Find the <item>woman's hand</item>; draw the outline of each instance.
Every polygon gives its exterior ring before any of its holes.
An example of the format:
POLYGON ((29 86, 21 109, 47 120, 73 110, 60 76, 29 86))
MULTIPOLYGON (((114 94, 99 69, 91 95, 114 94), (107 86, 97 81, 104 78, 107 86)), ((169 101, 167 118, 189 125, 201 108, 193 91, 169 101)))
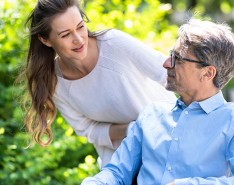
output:
POLYGON ((128 128, 128 124, 112 124, 109 130, 109 133, 111 141, 113 142, 117 140, 123 140, 125 138, 127 129, 128 128))

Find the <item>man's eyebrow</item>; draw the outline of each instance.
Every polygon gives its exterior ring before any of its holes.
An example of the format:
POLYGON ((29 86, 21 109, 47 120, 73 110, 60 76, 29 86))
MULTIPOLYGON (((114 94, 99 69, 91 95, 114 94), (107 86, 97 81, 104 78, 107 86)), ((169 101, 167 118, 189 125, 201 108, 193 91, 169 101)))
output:
POLYGON ((181 57, 178 51, 174 50, 174 54, 180 57, 181 57))
MULTIPOLYGON (((65 30, 64 30, 58 33, 58 35, 60 35, 65 32, 69 31, 69 29, 65 30)), ((85 21, 81 20, 77 25, 77 27, 85 21)))

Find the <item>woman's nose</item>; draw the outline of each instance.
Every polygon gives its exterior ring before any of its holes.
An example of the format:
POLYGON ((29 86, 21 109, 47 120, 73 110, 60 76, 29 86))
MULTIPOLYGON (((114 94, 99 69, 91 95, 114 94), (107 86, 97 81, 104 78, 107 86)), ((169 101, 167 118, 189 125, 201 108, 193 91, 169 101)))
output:
POLYGON ((83 39, 82 38, 79 34, 75 33, 77 34, 74 34, 73 43, 76 44, 80 44, 81 43, 83 39))

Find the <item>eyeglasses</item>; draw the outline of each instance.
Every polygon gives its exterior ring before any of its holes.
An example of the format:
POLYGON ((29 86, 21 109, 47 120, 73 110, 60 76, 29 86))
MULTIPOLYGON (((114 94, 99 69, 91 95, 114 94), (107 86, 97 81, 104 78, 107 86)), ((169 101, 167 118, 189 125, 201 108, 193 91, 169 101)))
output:
POLYGON ((175 63, 177 59, 180 60, 186 61, 189 62, 197 63, 201 65, 203 67, 209 66, 211 65, 206 62, 193 60, 192 59, 184 58, 175 54, 173 50, 170 50, 171 63, 171 67, 173 68, 175 67, 175 63))

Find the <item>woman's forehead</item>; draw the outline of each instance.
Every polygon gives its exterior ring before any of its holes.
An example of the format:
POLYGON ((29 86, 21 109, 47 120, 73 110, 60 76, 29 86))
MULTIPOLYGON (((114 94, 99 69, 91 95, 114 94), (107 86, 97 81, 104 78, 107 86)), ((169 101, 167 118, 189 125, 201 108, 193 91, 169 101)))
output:
POLYGON ((69 7, 65 12, 55 15, 51 21, 51 28, 59 31, 65 29, 66 29, 71 26, 76 25, 81 21, 83 20, 79 10, 76 6, 71 6, 73 7, 69 7))

